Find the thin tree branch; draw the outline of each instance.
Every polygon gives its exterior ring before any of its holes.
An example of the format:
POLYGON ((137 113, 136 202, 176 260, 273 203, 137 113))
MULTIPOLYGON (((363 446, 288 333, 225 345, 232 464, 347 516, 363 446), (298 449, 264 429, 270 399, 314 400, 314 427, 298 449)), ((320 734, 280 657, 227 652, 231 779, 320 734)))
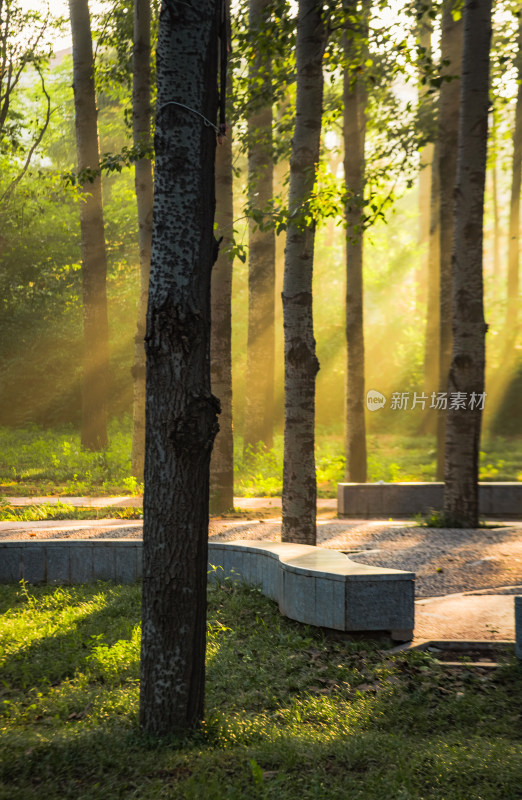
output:
POLYGON ((35 63, 35 67, 39 75, 43 93, 46 99, 46 113, 44 123, 32 145, 28 153, 22 169, 18 175, 11 183, 0 199, 0 206, 7 203, 12 193, 27 172, 30 162, 35 151, 41 142, 48 126, 51 114, 51 100, 45 86, 45 81, 40 66, 35 63))

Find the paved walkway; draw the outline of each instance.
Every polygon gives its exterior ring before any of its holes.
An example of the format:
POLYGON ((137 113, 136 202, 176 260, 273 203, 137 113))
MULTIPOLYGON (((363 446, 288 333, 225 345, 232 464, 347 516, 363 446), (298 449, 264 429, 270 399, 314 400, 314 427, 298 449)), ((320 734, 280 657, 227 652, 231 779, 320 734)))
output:
MULTIPOLYGON (((17 506, 26 506, 38 504, 54 504, 61 503, 77 507, 103 508, 108 507, 120 508, 129 507, 141 507, 143 503, 143 496, 115 496, 101 497, 59 496, 10 497, 5 498, 6 504, 17 506)), ((281 497, 234 497, 234 507, 242 510, 281 509, 281 497)), ((337 510, 337 498, 317 498, 318 509, 337 510)))
POLYGON ((505 588, 510 594, 493 594, 467 593, 448 595, 442 597, 421 599, 415 602, 415 623, 414 640, 435 640, 447 639, 456 640, 484 640, 493 641, 508 640, 515 641, 514 592, 522 596, 522 586, 505 588))
MULTIPOLYGON (((434 639, 497 640, 514 640, 514 594, 522 595, 522 586, 515 585, 416 600, 415 640, 434 639)), ((77 531, 87 529, 139 528, 141 521, 106 520, 64 521, 48 520, 36 522, 0 522, 0 531, 49 529, 77 531)), ((6 502, 12 505, 24 506, 35 504, 63 502, 78 507, 140 507, 144 499, 140 496, 96 497, 16 497, 6 498, 6 502)), ((265 509, 279 510, 281 506, 281 497, 265 498, 234 498, 235 507, 247 511, 265 509)), ((331 515, 336 509, 336 499, 318 499, 318 510, 331 515)))

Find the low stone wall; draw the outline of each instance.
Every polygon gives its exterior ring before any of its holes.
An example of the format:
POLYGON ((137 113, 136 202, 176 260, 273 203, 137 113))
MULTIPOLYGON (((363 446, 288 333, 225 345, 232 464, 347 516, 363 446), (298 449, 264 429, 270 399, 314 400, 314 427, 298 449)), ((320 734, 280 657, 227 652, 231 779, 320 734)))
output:
MULTIPOLYGON (((338 516, 343 517, 360 517, 364 518, 385 517, 405 517, 428 513, 431 510, 442 510, 444 483, 438 482, 427 482, 421 483, 405 482, 403 483, 344 483, 338 484, 338 516)), ((510 519, 522 518, 522 482, 479 483, 479 511, 483 516, 510 519)))
MULTIPOLYGON (((259 586, 263 593, 278 603, 281 613, 299 622, 348 632, 361 631, 388 632, 394 640, 407 641, 412 638, 414 625, 414 573, 359 564, 337 551, 304 545, 250 541, 209 542, 210 580, 220 575, 239 578, 249 584, 259 586)), ((13 583, 23 579, 30 583, 84 583, 107 580, 123 583, 134 582, 142 577, 142 542, 138 540, 47 540, 42 542, 12 541, 0 542, 0 583, 13 583)))
POLYGON ((44 583, 67 584, 87 583, 99 580, 126 583, 137 582, 142 576, 142 541, 134 539, 113 539, 79 540, 51 539, 39 542, 23 541, 0 541, 0 583, 15 583, 23 579, 32 584, 44 583))

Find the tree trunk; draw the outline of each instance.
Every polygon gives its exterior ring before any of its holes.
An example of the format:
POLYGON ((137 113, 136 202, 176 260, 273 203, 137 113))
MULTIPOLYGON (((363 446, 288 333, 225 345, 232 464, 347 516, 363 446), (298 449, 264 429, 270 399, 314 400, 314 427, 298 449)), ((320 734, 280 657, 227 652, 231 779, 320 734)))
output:
MULTIPOLYGON (((82 421, 81 440, 84 447, 91 450, 99 450, 107 447, 108 391, 109 369, 108 323, 106 287, 107 268, 101 188, 101 176, 97 173, 92 181, 84 181, 81 186, 82 198, 80 205, 84 330, 84 365, 82 395, 82 421)), ((92 43, 89 9, 87 0, 69 0, 73 51, 73 80, 78 163, 79 172, 86 170, 99 171, 99 151, 92 43)))
POLYGON ((464 39, 457 181, 456 186, 452 283, 453 287, 453 346, 448 388, 451 393, 459 392, 466 400, 464 408, 450 408, 447 416, 445 469, 444 512, 449 523, 467 527, 478 527, 478 476, 481 415, 481 402, 474 403, 472 398, 480 398, 484 391, 485 335, 487 327, 484 320, 483 302, 483 223, 489 101, 489 52, 491 36, 491 0, 466 0, 464 12, 464 39))
MULTIPOLYGON (((438 163, 439 157, 439 148, 437 142, 434 147, 431 175, 430 210, 430 230, 429 235, 427 301, 424 364, 424 391, 428 397, 437 390, 439 383, 440 312, 440 187, 438 163)), ((436 432, 437 422, 433 409, 427 408, 418 432, 423 434, 436 432)))
MULTIPOLYGON (((495 294, 498 294, 498 285, 501 271, 500 262, 500 252, 501 234, 498 185, 498 163, 497 140, 496 130, 493 139, 493 148, 494 148, 491 167, 491 185, 492 207, 494 228, 493 231, 493 273, 495 282, 494 287, 495 294)), ((494 130, 495 128, 495 116, 493 111, 492 118, 494 130)))
MULTIPOLYGON (((432 169, 434 154, 434 142, 427 142, 420 152, 419 195, 419 243, 421 247, 421 258, 420 265, 417 271, 417 282, 416 301, 417 309, 421 309, 426 301, 429 267, 429 247, 431 223, 431 191, 432 169)), ((433 29, 432 21, 428 14, 424 13, 418 24, 418 43, 424 50, 426 56, 431 56, 432 51, 431 40, 433 29)), ((426 94, 426 88, 420 81, 423 76, 422 71, 419 77, 419 106, 425 102, 426 94)))
POLYGON ((221 3, 217 0, 200 0, 197 9, 188 4, 165 0, 160 15, 157 60, 157 110, 156 115, 154 217, 149 299, 146 336, 147 380, 140 718, 142 730, 154 735, 187 732, 202 720, 204 698, 209 468, 212 445, 218 428, 216 416, 219 404, 210 392, 210 286, 212 265, 217 255, 213 229, 215 199, 214 174, 217 95, 217 42, 221 3))
MULTIPOLYGON (((231 325, 232 260, 227 250, 233 239, 233 180, 232 135, 230 130, 216 150, 216 207, 217 239, 223 237, 220 253, 212 271, 211 291, 211 381, 213 393, 219 398, 221 405, 219 428, 212 453, 210 471, 210 511, 214 514, 221 514, 233 508, 234 473, 233 456, 231 325)), ((232 95, 231 74, 229 70, 227 81, 227 94, 230 99, 232 95)))
MULTIPOLYGON (((143 478, 145 447, 145 378, 146 372, 144 338, 145 334, 152 236, 153 192, 152 163, 149 158, 142 158, 135 163, 135 184, 137 205, 139 250, 140 256, 140 291, 133 371, 133 416, 132 473, 138 480, 143 478)), ((135 145, 149 144, 151 132, 151 19, 150 0, 135 0, 134 15, 133 86, 133 136, 135 145)))
POLYGON ((316 545, 316 480, 314 447, 315 433, 315 380, 319 365, 316 355, 313 327, 312 287, 315 223, 306 219, 306 206, 315 181, 316 168, 319 158, 323 89, 322 60, 325 42, 325 27, 321 4, 316 0, 299 0, 296 53, 297 61, 297 89, 296 116, 290 163, 289 216, 285 254, 283 293, 285 376, 285 431, 282 508, 282 540, 316 545))
MULTIPOLYGON (((273 446, 274 358, 275 233, 273 228, 263 231, 250 218, 249 223, 249 283, 248 331, 244 437, 244 454, 248 455, 249 448, 256 448, 261 441, 267 449, 273 446)), ((248 120, 248 197, 250 206, 257 209, 264 209, 273 197, 273 173, 271 61, 268 53, 259 47, 250 66, 249 79, 254 95, 254 110, 248 120)), ((270 11, 270 0, 249 0, 249 28, 252 35, 263 27, 263 23, 270 11)))
POLYGON ((434 160, 434 145, 430 142, 425 145, 420 154, 419 193, 419 244, 421 248, 421 262, 417 272, 416 306, 419 311, 423 308, 424 304, 427 300, 427 285, 429 281, 429 247, 431 224, 431 194, 432 172, 434 160))
MULTIPOLYGON (((446 60, 450 63, 442 69, 442 74, 453 77, 451 81, 443 81, 440 91, 439 112, 439 142, 440 218, 440 328, 439 363, 439 392, 448 392, 448 377, 452 348, 451 329, 452 311, 451 264, 453 241, 453 208, 456 172, 459 114, 460 77, 462 56, 462 19, 453 19, 452 12, 457 0, 444 0, 443 5, 441 49, 442 61, 446 60)), ((442 481, 444 474, 444 451, 446 411, 442 410, 438 412, 437 425, 437 478, 442 481)))
POLYGON ((522 162, 522 15, 519 26, 518 47, 518 87, 513 138, 512 178, 509 223, 509 235, 506 326, 505 338, 506 350, 512 350, 517 339, 518 323, 519 287, 520 219, 521 168, 522 162))
MULTIPOLYGON (((352 71, 345 67, 343 92, 344 106, 344 170, 347 194, 344 210, 346 225, 346 329, 347 355, 345 405, 346 433, 346 480, 353 482, 367 482, 367 463, 365 417, 365 370, 363 314, 363 217, 365 174, 366 90, 362 78, 355 78, 352 71)), ((345 35, 343 47, 346 64, 350 64, 356 56, 356 40, 345 35)), ((364 23, 360 36, 367 36, 364 23)), ((349 11, 351 6, 344 6, 349 11)))

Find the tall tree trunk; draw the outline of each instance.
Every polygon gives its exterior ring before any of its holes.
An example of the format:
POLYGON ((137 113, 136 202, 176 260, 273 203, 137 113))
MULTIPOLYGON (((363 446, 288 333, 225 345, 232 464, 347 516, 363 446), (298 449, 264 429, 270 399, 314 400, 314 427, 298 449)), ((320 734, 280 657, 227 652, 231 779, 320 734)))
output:
POLYGON ((493 135, 490 134, 490 140, 493 139, 492 143, 493 151, 491 161, 491 188, 493 221, 493 274, 495 282, 494 291, 497 294, 501 268, 500 265, 500 246, 501 234, 498 185, 498 165, 497 136, 494 111, 492 115, 493 127, 493 135))
MULTIPOLYGON (((438 163, 439 157, 439 148, 437 142, 434 147, 431 175, 430 208, 430 223, 428 257, 428 273, 427 296, 426 325, 424 362, 424 391, 428 397, 437 390, 439 383, 440 310, 440 187, 438 163)), ((418 432, 422 434, 436 432, 437 422, 433 409, 426 409, 418 432)))
POLYGON ((429 266, 429 247, 431 223, 431 194, 432 172, 434 160, 434 144, 429 141, 423 148, 420 154, 419 195, 419 231, 418 238, 421 249, 421 261, 417 273, 416 305, 420 311, 427 300, 427 290, 429 266))
MULTIPOLYGON (((233 239, 233 180, 232 135, 230 131, 216 149, 216 208, 217 238, 222 240, 220 253, 212 271, 211 289, 211 381, 213 393, 219 398, 221 405, 219 428, 212 453, 210 471, 210 511, 214 514, 221 514, 233 508, 234 471, 233 460, 232 382, 231 327, 232 260, 227 250, 233 239)), ((230 99, 232 95, 231 71, 227 77, 227 94, 230 99)))
POLYGON ((512 178, 510 203, 508 265, 506 325, 505 334, 506 350, 512 350, 517 338, 519 309, 519 265, 520 243, 520 204, 522 153, 522 16, 521 14, 519 26, 517 62, 518 60, 518 88, 513 139, 512 178))
POLYGON ((467 401, 464 408, 450 409, 447 416, 444 504, 444 512, 450 523, 470 527, 478 527, 478 476, 481 415, 481 401, 471 408, 473 397, 478 398, 484 393, 485 338, 487 327, 484 320, 483 303, 483 224, 489 101, 489 52, 491 36, 491 0, 466 0, 464 12, 464 34, 462 84, 458 154, 458 169, 456 186, 453 261, 453 346, 449 380, 449 392, 459 392, 467 401))
MULTIPOLYGON (((268 449, 273 445, 274 383, 274 331, 275 233, 273 228, 263 231, 250 218, 249 223, 249 282, 248 331, 244 436, 244 454, 248 454, 249 448, 255 448, 261 441, 268 449)), ((273 165, 271 60, 265 49, 259 47, 249 69, 249 81, 257 98, 254 111, 248 118, 248 197, 250 206, 257 209, 264 209, 273 197, 273 165)), ((270 10, 271 0, 249 0, 249 27, 252 35, 261 30, 270 10)))
MULTIPOLYGON (((344 210, 346 225, 346 330, 347 352, 345 401, 346 436, 346 480, 353 482, 367 482, 367 463, 365 417, 365 371, 363 313, 363 216, 365 176, 366 92, 363 79, 354 77, 354 73, 345 67, 343 92, 344 108, 344 170, 347 194, 344 210)), ((352 62, 358 50, 361 61, 366 60, 361 56, 361 44, 345 34, 343 47, 346 64, 352 62)), ((365 19, 359 36, 367 36, 365 19)), ((345 4, 345 11, 353 10, 353 4, 345 4)))
MULTIPOLYGON (((439 382, 440 290, 440 201, 439 150, 437 142, 428 142, 421 152, 419 183, 419 243, 424 249, 417 279, 417 308, 426 303, 426 319, 424 353, 424 391, 428 397, 438 389, 439 382)), ((419 21, 418 36, 419 43, 427 56, 432 56, 432 44, 433 22, 421 4, 417 5, 418 10, 425 12, 419 21)), ((419 434, 436 433, 437 418, 433 408, 426 408, 419 426, 419 434)), ((420 82, 419 87, 419 106, 425 103, 427 98, 426 89, 420 82)))
POLYGON ((140 718, 143 730, 154 735, 187 732, 202 720, 204 699, 209 466, 213 441, 218 428, 216 415, 219 405, 210 390, 210 295, 211 269, 217 255, 213 233, 215 137, 213 127, 217 105, 217 46, 221 1, 201 0, 196 8, 188 4, 165 0, 160 14, 157 59, 157 101, 155 147, 154 223, 146 342, 147 360, 147 381, 140 718))
MULTIPOLYGON (((145 446, 145 377, 146 373, 144 340, 145 334, 152 237, 153 192, 152 164, 149 158, 142 158, 135 163, 135 184, 138 220, 138 235, 140 259, 140 291, 133 371, 133 388, 134 392, 133 411, 132 474, 139 479, 143 477, 145 446)), ((151 133, 151 17, 150 0, 135 0, 134 13, 133 88, 133 137, 135 146, 149 145, 151 133)))
MULTIPOLYGON (((80 205, 84 334, 84 363, 82 397, 82 420, 81 439, 83 447, 93 450, 104 449, 107 445, 109 359, 106 281, 107 268, 102 201, 101 178, 99 174, 91 181, 82 182, 82 201, 80 205)), ((94 64, 88 0, 69 0, 71 27, 73 47, 73 79, 78 165, 79 172, 86 170, 99 171, 99 151, 97 117, 94 77, 94 64)))
MULTIPOLYGON (((430 141, 425 144, 420 154, 419 191, 419 243, 421 247, 421 258, 419 267, 417 271, 417 280, 416 303, 418 310, 426 303, 429 266, 429 248, 431 221, 431 193, 432 171, 434 152, 434 144, 430 141)), ((431 56, 432 51, 431 40, 433 29, 432 21, 428 14, 424 13, 418 24, 418 42, 427 57, 431 56)), ((426 88, 420 81, 423 76, 422 71, 419 77, 419 107, 426 99, 426 88)))
POLYGON ((285 374, 285 431, 282 508, 282 540, 316 545, 316 480, 314 447, 315 437, 315 380, 319 365, 316 355, 313 324, 312 288, 315 224, 305 220, 306 205, 314 184, 319 154, 322 113, 323 84, 322 61, 325 43, 325 27, 321 3, 316 0, 299 0, 296 53, 297 63, 297 89, 296 116, 290 163, 289 218, 286 243, 283 291, 285 374))
MULTIPOLYGON (((443 81, 440 91, 439 114, 439 141, 440 219, 440 332, 439 359, 439 392, 448 392, 448 377, 452 348, 451 326, 452 314, 451 264, 453 240, 453 208, 456 173, 459 112, 460 81, 462 54, 462 19, 454 20, 452 12, 456 5, 456 0, 444 0, 443 5, 441 49, 441 59, 450 63, 441 71, 443 75, 452 76, 450 82, 443 81)), ((437 425, 437 478, 442 481, 444 474, 444 449, 446 418, 446 411, 442 410, 438 412, 437 425)))

